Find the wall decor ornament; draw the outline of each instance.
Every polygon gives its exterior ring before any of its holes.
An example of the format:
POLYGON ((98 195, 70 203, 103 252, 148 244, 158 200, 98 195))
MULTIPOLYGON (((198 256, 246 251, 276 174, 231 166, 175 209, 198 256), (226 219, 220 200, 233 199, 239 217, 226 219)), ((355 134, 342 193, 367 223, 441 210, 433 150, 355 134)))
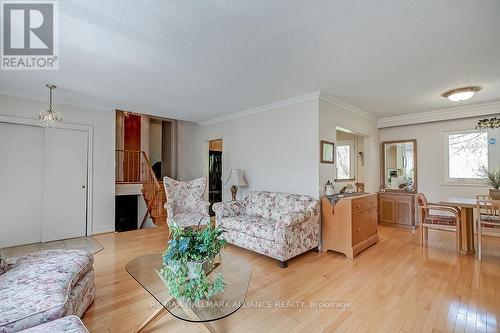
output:
POLYGON ((500 128, 500 118, 492 117, 494 118, 487 118, 479 120, 477 124, 476 129, 486 129, 490 128, 492 129, 496 128, 500 128))

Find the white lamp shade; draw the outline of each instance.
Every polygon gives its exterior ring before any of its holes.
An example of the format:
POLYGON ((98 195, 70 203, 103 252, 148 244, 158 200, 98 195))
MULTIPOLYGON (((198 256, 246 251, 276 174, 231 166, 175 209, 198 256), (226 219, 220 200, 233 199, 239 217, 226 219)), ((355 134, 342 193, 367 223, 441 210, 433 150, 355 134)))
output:
POLYGON ((240 187, 243 186, 247 186, 247 184, 243 176, 243 171, 240 169, 231 169, 228 177, 225 183, 230 185, 231 186, 236 186, 240 187))

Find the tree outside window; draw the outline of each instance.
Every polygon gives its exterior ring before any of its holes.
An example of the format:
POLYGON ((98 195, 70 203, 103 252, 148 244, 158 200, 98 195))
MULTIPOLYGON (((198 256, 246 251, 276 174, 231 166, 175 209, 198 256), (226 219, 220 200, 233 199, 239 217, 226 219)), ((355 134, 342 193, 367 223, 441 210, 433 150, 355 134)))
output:
POLYGON ((354 155, 353 157, 354 149, 354 143, 346 141, 338 141, 336 148, 336 179, 341 180, 345 179, 345 180, 354 178, 354 155))
POLYGON ((448 179, 481 179, 480 171, 483 167, 488 168, 488 136, 486 132, 463 132, 461 133, 456 133, 448 134, 448 138, 447 142, 448 148, 448 179))

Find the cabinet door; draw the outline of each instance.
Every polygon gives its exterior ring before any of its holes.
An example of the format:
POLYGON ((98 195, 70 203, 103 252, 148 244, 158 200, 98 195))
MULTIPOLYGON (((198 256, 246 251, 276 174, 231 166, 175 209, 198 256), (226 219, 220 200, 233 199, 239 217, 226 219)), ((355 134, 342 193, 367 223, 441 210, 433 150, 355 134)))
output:
POLYGON ((352 218, 352 246, 354 246, 376 234, 377 234, 377 211, 376 206, 359 212, 353 213, 352 218))
POLYGON ((395 205, 395 200, 390 198, 388 198, 381 196, 379 199, 379 220, 380 222, 389 223, 395 223, 396 221, 395 216, 396 218, 395 205))
POLYGON ((405 199, 398 199, 396 202, 396 223, 400 224, 409 225, 409 226, 414 225, 414 216, 413 201, 410 199, 405 199))
POLYGON ((365 223, 363 227, 364 229, 364 238, 367 239, 377 234, 377 209, 378 208, 374 207, 370 209, 368 209, 365 213, 365 223))
POLYGON ((364 216, 363 212, 357 212, 352 214, 352 246, 354 246, 358 244, 364 240, 364 235, 363 220, 364 216))

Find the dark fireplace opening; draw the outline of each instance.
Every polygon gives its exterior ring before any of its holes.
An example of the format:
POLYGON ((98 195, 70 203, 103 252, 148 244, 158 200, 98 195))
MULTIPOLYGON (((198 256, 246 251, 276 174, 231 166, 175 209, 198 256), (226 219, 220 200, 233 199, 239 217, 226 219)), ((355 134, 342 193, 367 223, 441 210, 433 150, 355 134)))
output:
POLYGON ((115 231, 119 232, 133 230, 138 229, 138 195, 120 195, 115 197, 115 231))

